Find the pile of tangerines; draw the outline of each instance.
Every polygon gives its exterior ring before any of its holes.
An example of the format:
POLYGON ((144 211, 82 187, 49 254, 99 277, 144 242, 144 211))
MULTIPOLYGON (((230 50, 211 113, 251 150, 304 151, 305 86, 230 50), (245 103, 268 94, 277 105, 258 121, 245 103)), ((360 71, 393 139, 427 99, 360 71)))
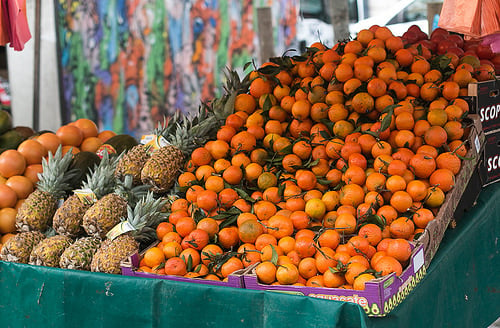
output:
POLYGON ((0 155, 0 248, 16 231, 15 222, 18 209, 22 203, 35 188, 38 181, 38 173, 42 173, 42 159, 47 157, 49 152, 55 153, 61 144, 63 154, 70 150, 74 155, 81 151, 95 152, 105 141, 116 134, 111 130, 100 131, 92 120, 82 118, 58 128, 55 132, 46 131, 41 133, 37 133, 23 142, 15 149, 4 150, 0 155))
POLYGON ((459 97, 466 94, 467 85, 475 80, 473 66, 452 53, 437 55, 424 46, 407 44, 384 27, 374 27, 360 32, 355 40, 340 42, 330 50, 320 43, 313 44, 302 56, 274 58, 249 74, 251 82, 248 92, 237 95, 233 114, 229 115, 213 140, 194 150, 178 180, 181 197, 173 202, 168 222, 161 223, 157 229, 159 243, 145 252, 140 264, 140 271, 197 278, 223 280, 234 271, 256 264, 255 273, 261 283, 340 288, 364 289, 365 282, 394 272, 399 276, 408 263, 413 248, 412 243, 435 216, 448 191, 453 188, 467 149, 464 133, 468 103, 459 97))

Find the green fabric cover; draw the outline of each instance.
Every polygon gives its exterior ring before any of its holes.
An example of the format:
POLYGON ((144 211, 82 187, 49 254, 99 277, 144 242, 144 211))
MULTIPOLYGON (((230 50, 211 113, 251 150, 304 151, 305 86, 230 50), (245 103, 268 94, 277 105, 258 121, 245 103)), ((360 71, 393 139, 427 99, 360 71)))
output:
POLYGON ((336 327, 366 327, 364 312, 360 307, 354 304, 322 300, 299 296, 215 286, 83 272, 0 262, 0 327, 71 327, 76 325, 83 327, 261 327, 336 327))
POLYGON ((483 189, 477 205, 459 221, 456 229, 449 229, 425 277, 403 302, 385 318, 368 318, 360 307, 354 304, 276 293, 140 278, 57 269, 10 263, 0 261, 0 327, 174 327, 411 327, 486 327, 500 316, 500 276, 498 268, 500 261, 498 239, 500 232, 500 184, 495 184, 483 189))
POLYGON ((495 183, 482 190, 476 205, 459 220, 455 229, 448 229, 424 279, 400 305, 387 316, 383 318, 369 318, 369 327, 428 327, 486 327, 495 321, 500 315, 500 183, 495 183))

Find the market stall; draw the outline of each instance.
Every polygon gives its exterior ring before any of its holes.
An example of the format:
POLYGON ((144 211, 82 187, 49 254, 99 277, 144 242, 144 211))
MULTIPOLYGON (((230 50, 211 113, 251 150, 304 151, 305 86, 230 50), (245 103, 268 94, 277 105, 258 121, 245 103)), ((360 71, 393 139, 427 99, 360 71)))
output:
MULTIPOLYGON (((209 36, 228 7, 207 8, 195 2, 182 8, 165 2, 150 16, 152 8, 139 1, 129 8, 123 3, 112 4, 114 16, 102 15, 98 2, 57 3, 56 17, 65 37, 59 39, 65 124, 52 131, 14 125, 10 113, 0 112, 0 326, 124 326, 178 326, 400 327, 488 325, 498 318, 498 220, 500 185, 499 137, 500 54, 494 50, 500 33, 487 40, 481 32, 476 40, 438 27, 429 36, 414 24, 400 37, 385 26, 373 25, 330 48, 318 40, 299 54, 286 52, 259 65, 251 61, 244 65, 238 57, 233 26, 215 31, 222 34, 216 48, 209 36), (176 38, 182 19, 193 31, 192 46, 181 47, 176 38), (219 47, 242 67, 217 70, 219 47), (215 79, 222 84, 219 96, 212 87, 215 79), (143 35, 144 24, 157 25, 143 35)), ((240 10, 243 22, 254 11, 250 5, 240 10)), ((245 23, 238 32, 252 40, 256 36, 247 33, 245 23)))
POLYGON ((128 326, 171 327, 190 326, 219 327, 255 327, 272 326, 293 327, 379 327, 468 326, 485 327, 495 321, 500 314, 498 310, 498 295, 500 275, 494 264, 500 261, 496 239, 500 232, 500 223, 495 219, 499 209, 500 185, 495 184, 483 189, 476 206, 459 221, 456 228, 448 231, 438 252, 425 277, 402 304, 384 318, 368 318, 360 307, 353 304, 278 293, 210 286, 170 281, 83 272, 0 262, 0 287, 2 294, 0 305, 0 323, 4 326, 40 326, 63 327, 77 323, 84 327, 97 326, 115 327, 128 326))

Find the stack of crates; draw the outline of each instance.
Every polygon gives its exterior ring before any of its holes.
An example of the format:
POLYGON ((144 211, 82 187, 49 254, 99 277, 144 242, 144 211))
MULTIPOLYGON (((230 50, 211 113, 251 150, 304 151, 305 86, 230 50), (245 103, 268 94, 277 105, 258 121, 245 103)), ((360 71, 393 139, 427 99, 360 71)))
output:
POLYGON ((468 84, 468 97, 466 97, 470 106, 470 112, 479 115, 482 125, 483 130, 486 136, 483 156, 479 161, 471 179, 455 212, 454 219, 457 220, 461 218, 465 212, 473 206, 482 188, 495 182, 500 181, 500 76, 493 80, 468 84))
POLYGON ((472 110, 479 115, 486 137, 485 151, 483 160, 479 162, 479 171, 482 184, 483 187, 487 185, 491 184, 500 180, 500 80, 496 79, 490 81, 471 83, 468 87, 469 96, 472 97, 473 103, 472 110))

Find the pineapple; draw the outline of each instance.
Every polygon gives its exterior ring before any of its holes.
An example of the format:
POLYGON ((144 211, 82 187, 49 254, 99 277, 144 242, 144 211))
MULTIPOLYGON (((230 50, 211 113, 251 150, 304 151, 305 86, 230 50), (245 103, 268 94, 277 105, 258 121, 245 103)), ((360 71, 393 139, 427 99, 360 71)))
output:
POLYGON ((141 172, 141 179, 143 183, 152 185, 152 191, 160 193, 167 192, 174 184, 175 180, 183 167, 186 157, 190 155, 193 150, 215 136, 217 130, 226 117, 234 112, 234 103, 237 93, 248 88, 248 79, 240 81, 237 73, 233 71, 226 72, 227 83, 224 87, 226 93, 223 97, 215 99, 210 106, 205 105, 200 107, 198 113, 193 117, 184 117, 180 119, 175 118, 169 121, 170 130, 164 136, 167 141, 168 145, 156 150, 144 166, 141 172))
MULTIPOLYGON (((120 179, 123 179, 125 175, 133 175, 133 184, 138 185, 142 183, 141 178, 141 171, 147 160, 151 157, 152 149, 150 144, 143 144, 141 143, 126 152, 122 159, 118 163, 115 172, 115 176, 120 179)), ((157 136, 162 136, 168 134, 169 130, 171 130, 172 126, 167 124, 166 119, 163 124, 159 124, 152 132, 152 135, 157 136)), ((179 113, 177 112, 172 120, 177 121, 179 113)))
POLYGON ((72 154, 69 150, 63 157, 61 145, 54 155, 49 151, 48 160, 44 158, 42 163, 43 171, 39 176, 40 179, 37 184, 37 189, 28 196, 19 209, 16 218, 16 226, 18 231, 45 231, 51 224, 51 220, 57 208, 58 201, 71 189, 69 182, 73 177, 75 172, 68 169, 72 159, 72 154))
MULTIPOLYGON (((66 199, 66 200, 56 211, 53 220, 53 229, 59 234, 68 236, 74 238, 82 234, 83 230, 81 226, 85 212, 91 207, 92 201, 83 200, 75 193, 66 199)), ((104 151, 102 161, 87 175, 87 179, 83 184, 84 191, 90 191, 99 199, 113 191, 115 184, 114 171, 118 162, 121 157, 114 156, 110 157, 108 153, 104 151)))
POLYGON ((128 203, 135 204, 136 200, 144 195, 150 187, 149 185, 140 185, 133 188, 133 177, 130 175, 126 175, 123 180, 118 180, 117 185, 114 192, 106 195, 101 198, 86 211, 83 217, 82 225, 86 233, 90 236, 104 239, 106 235, 115 225, 119 223, 121 219, 127 217, 127 207, 128 203))
POLYGON ((184 117, 180 122, 169 122, 169 124, 175 124, 175 129, 172 129, 172 133, 165 136, 168 145, 162 147, 154 152, 149 160, 145 164, 141 172, 141 179, 143 183, 152 185, 152 190, 161 193, 167 192, 173 185, 178 174, 183 167, 186 157, 197 147, 213 136, 218 126, 217 119, 213 114, 206 112, 202 107, 198 115, 193 118, 184 117))
POLYGON ((59 267, 59 263, 60 257, 66 248, 72 244, 73 240, 66 236, 60 235, 56 235, 51 237, 46 238, 39 242, 33 249, 30 255, 29 264, 36 265, 46 266, 51 267, 59 267))
POLYGON ((45 238, 45 235, 38 231, 30 231, 28 232, 22 232, 15 235, 8 240, 3 246, 0 251, 0 260, 21 263, 28 263, 30 255, 32 250, 39 242, 45 238))
POLYGON ((83 270, 90 271, 90 265, 93 257, 95 253, 101 244, 101 240, 99 238, 91 237, 82 237, 66 248, 60 258, 59 265, 61 268, 77 270, 83 270))
POLYGON ((166 200, 161 198, 157 199, 153 199, 153 194, 150 192, 133 207, 127 206, 127 220, 123 222, 110 233, 110 238, 104 241, 93 257, 90 269, 94 272, 101 272, 119 274, 121 271, 120 263, 134 252, 138 252, 140 244, 147 244, 152 242, 156 237, 155 227, 167 218, 167 213, 162 212, 162 208, 164 207, 166 200), (120 231, 120 227, 126 227, 126 232, 119 235, 114 239, 112 235, 115 231, 120 231))
POLYGON ((140 173, 146 161, 150 158, 150 154, 149 147, 143 144, 140 144, 135 146, 126 153, 118 164, 115 171, 115 176, 121 180, 125 175, 131 175, 133 178, 133 184, 137 185, 141 183, 140 173))

